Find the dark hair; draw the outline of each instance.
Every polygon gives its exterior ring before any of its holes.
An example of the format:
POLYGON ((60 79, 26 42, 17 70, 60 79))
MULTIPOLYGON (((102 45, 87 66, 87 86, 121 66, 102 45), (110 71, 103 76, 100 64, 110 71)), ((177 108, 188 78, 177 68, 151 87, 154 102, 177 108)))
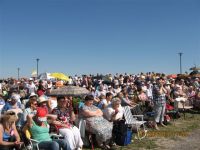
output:
POLYGON ((108 97, 112 95, 111 91, 110 93, 109 91, 107 94, 106 92, 106 97, 108 97))
POLYGON ((85 101, 87 101, 94 100, 94 96, 92 95, 88 95, 85 97, 85 101))
POLYGON ((63 96, 58 96, 57 99, 58 102, 60 99, 65 99, 65 97, 63 96))

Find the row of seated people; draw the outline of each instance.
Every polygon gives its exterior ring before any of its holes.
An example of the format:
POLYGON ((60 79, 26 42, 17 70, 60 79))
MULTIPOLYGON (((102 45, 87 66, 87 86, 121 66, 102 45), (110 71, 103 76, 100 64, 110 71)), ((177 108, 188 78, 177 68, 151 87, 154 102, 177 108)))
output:
MULTIPOLYGON (((50 111, 47 106, 48 104, 48 100, 46 96, 42 96, 38 98, 36 94, 31 94, 27 107, 27 108, 22 111, 20 108, 17 108, 18 104, 16 101, 15 95, 11 97, 11 101, 12 107, 6 107, 3 109, 3 113, 9 112, 9 110, 14 111, 19 116, 16 122, 16 127, 23 127, 26 125, 30 130, 32 132, 31 128, 33 125, 40 126, 47 126, 46 120, 38 120, 38 116, 39 112, 37 110, 38 106, 46 109, 46 115, 44 112, 42 117, 46 117, 50 118, 48 122, 51 130, 55 127, 56 131, 64 137, 65 145, 68 145, 68 149, 80 149, 83 145, 83 141, 82 141, 79 129, 75 125, 74 127, 74 122, 77 118, 73 112, 73 108, 69 104, 72 99, 64 97, 63 96, 57 97, 57 107, 50 111), (19 114, 24 114, 20 116, 19 114)), ((79 111, 78 118, 86 120, 87 124, 85 130, 95 134, 99 145, 103 147, 107 147, 108 148, 113 146, 113 136, 112 132, 113 128, 113 121, 120 119, 122 119, 123 115, 123 109, 120 104, 128 103, 121 98, 123 98, 121 93, 118 94, 118 98, 112 98, 112 93, 106 93, 106 100, 102 101, 102 103, 97 107, 93 105, 95 98, 91 95, 86 96, 85 99, 84 104, 79 106, 79 111)), ((41 142, 40 143, 39 146, 45 149, 46 144, 41 143, 50 138, 46 138, 39 139, 43 136, 40 136, 38 131, 35 131, 36 134, 32 133, 32 137, 41 142)), ((0 144, 1 145, 8 145, 4 141, 4 134, 0 144)), ((135 110, 139 107, 134 107, 133 111, 139 112, 141 109, 135 110)), ((8 131, 4 133, 10 133, 10 130, 6 130, 8 131)), ((3 125, 3 130, 1 131, 6 131, 3 125)), ((131 102, 129 105, 132 106, 131 102)), ((18 139, 19 144, 21 144, 18 139)), ((49 132, 49 129, 46 131, 49 132)))
MULTIPOLYGON (((18 115, 23 113, 16 111, 21 108, 16 108, 12 107, 12 109, 7 110, 1 117, 1 130, 2 135, 0 135, 1 139, 0 142, 1 149, 11 149, 15 146, 15 149, 21 149, 19 148, 21 144, 19 134, 21 135, 22 130, 20 129, 27 127, 29 130, 33 139, 39 141, 39 148, 45 149, 56 150, 58 150, 62 145, 63 150, 72 149, 81 149, 82 145, 83 145, 78 128, 69 124, 59 121, 59 116, 57 121, 56 119, 59 114, 55 114, 58 113, 55 108, 54 114, 56 115, 50 115, 46 106, 47 102, 47 98, 43 96, 39 98, 39 101, 37 101, 37 95, 30 97, 29 102, 29 106, 24 110, 23 115, 18 115), (57 140, 52 141, 49 134, 49 127, 48 123, 54 124, 58 126, 59 124, 57 123, 60 123, 60 132, 62 128, 62 134, 64 138, 63 140, 57 140), (47 123, 47 117, 51 119, 47 123), (21 128, 18 126, 20 124, 21 128)), ((11 97, 11 101, 13 101, 14 97, 11 97)))
MULTIPOLYGON (((81 149, 83 145, 79 129, 72 123, 76 120, 76 118, 73 112, 72 107, 67 107, 68 103, 68 99, 64 97, 57 97, 57 107, 52 110, 51 113, 48 111, 47 104, 48 99, 44 96, 42 96, 37 99, 37 95, 32 95, 29 99, 29 104, 27 108, 23 110, 23 115, 15 115, 18 114, 22 114, 21 111, 17 111, 18 108, 14 109, 13 107, 4 112, 4 113, 1 117, 1 128, 2 132, 0 143, 1 147, 5 149, 9 149, 14 147, 19 148, 22 143, 21 142, 18 131, 21 132, 23 131, 19 128, 17 131, 16 126, 20 125, 21 127, 25 128, 27 127, 31 133, 32 138, 40 142, 39 144, 39 148, 56 150, 61 146, 65 149, 81 149), (49 133, 49 125, 55 127, 56 127, 57 131, 65 138, 62 140, 51 141, 49 133), (12 135, 10 131, 14 131, 12 135), (14 136, 14 139, 10 138, 14 136), (7 137, 5 136, 7 133, 7 137)), ((93 103, 94 97, 88 94, 85 98, 84 105, 80 107, 78 117, 83 119, 87 121, 86 130, 96 135, 99 146, 110 148, 113 144, 112 137, 112 130, 113 126, 112 121, 118 118, 122 118, 123 113, 120 109, 116 109, 119 111, 111 110, 114 111, 109 113, 110 117, 107 114, 107 121, 103 116, 103 112, 99 108, 94 106, 93 103)), ((118 100, 113 103, 118 107, 120 106, 120 101, 118 100)), ((14 97, 11 97, 11 101, 15 101, 14 97)))

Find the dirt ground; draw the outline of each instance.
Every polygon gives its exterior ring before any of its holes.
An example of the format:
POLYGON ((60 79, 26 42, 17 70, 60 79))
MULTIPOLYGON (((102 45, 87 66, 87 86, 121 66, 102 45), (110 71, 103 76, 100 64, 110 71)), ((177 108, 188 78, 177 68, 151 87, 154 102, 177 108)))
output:
POLYGON ((180 137, 172 139, 160 138, 156 140, 156 144, 160 147, 155 149, 171 150, 200 150, 200 129, 198 129, 193 131, 186 137, 180 137))

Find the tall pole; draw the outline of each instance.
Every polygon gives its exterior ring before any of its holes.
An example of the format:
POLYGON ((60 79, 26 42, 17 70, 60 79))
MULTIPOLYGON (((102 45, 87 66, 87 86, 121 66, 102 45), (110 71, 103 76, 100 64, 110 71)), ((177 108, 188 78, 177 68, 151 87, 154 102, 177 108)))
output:
POLYGON ((19 74, 20 68, 19 67, 17 68, 18 74, 18 81, 19 79, 19 74))
POLYGON ((183 53, 181 52, 178 53, 180 57, 180 74, 182 74, 182 59, 181 58, 183 53))
POLYGON ((37 79, 38 77, 38 63, 40 59, 38 58, 36 59, 37 63, 37 79))

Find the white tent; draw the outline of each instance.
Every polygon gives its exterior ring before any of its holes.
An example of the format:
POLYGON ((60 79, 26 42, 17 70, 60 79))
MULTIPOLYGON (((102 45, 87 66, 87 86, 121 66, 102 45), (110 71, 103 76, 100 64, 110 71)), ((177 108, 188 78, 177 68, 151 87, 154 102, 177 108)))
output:
POLYGON ((55 79, 54 77, 50 76, 50 73, 48 73, 44 72, 46 73, 41 73, 38 77, 38 79, 44 80, 48 80, 55 79))

